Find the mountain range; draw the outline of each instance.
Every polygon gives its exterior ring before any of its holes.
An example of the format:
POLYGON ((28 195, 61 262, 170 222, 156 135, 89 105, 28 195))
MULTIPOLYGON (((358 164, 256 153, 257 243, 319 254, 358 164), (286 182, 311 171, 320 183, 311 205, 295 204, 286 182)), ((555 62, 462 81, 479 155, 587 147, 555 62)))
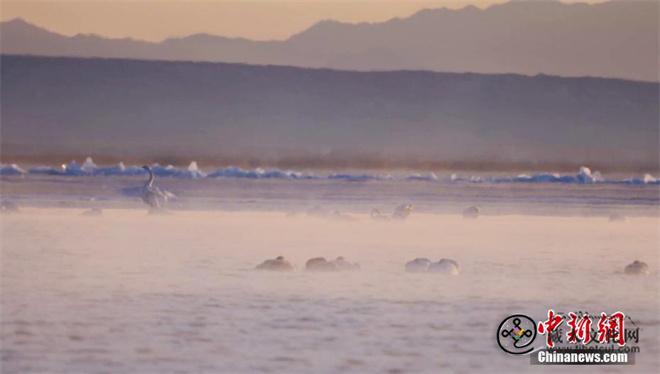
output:
POLYGON ((292 159, 304 166, 320 162, 329 165, 365 166, 362 161, 383 165, 413 166, 448 163, 525 164, 545 165, 564 164, 574 168, 582 164, 642 169, 648 172, 658 170, 659 106, 659 83, 597 78, 572 78, 503 74, 443 73, 423 71, 364 72, 219 63, 2 55, 1 65, 0 110, 2 114, 1 147, 3 161, 36 156, 50 161, 87 156, 121 159, 206 161, 220 163, 238 160, 254 160, 255 164, 291 165, 292 159))
POLYGON ((445 72, 510 73, 529 75, 544 74, 564 76, 594 76, 658 82, 659 56, 659 1, 616 1, 597 4, 566 4, 555 1, 520 2, 516 1, 481 9, 471 6, 459 10, 441 9, 423 10, 407 18, 397 18, 379 23, 350 24, 333 21, 323 21, 283 41, 258 41, 201 34, 150 42, 128 39, 112 39, 94 35, 77 35, 70 37, 51 32, 18 19, 0 23, 1 51, 5 54, 26 54, 37 55, 226 62, 368 71, 375 70, 425 70, 445 72))

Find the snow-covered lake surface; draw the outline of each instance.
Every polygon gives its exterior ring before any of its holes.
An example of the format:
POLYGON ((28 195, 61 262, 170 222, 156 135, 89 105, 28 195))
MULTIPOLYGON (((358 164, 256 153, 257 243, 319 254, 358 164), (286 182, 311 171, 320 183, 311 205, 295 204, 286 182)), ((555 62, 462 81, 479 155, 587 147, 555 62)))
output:
POLYGON ((0 178, 3 200, 17 203, 19 212, 0 214, 1 274, 1 372, 6 373, 38 373, 311 372, 486 372, 557 371, 563 368, 530 366, 529 358, 509 356, 500 350, 495 339, 497 326, 506 316, 520 312, 540 321, 551 307, 558 311, 625 312, 640 328, 640 349, 634 366, 581 367, 584 372, 657 372, 660 368, 660 221, 658 217, 660 186, 652 184, 596 183, 460 183, 439 174, 437 181, 394 179, 351 181, 342 179, 158 178, 158 185, 178 195, 169 214, 148 215, 138 196, 143 176, 67 176, 27 174, 0 178), (416 257, 451 258, 461 264, 460 276, 404 273, 404 263, 416 257), (343 256, 362 265, 358 273, 311 273, 303 270, 306 259, 321 256, 332 258, 343 256), (374 221, 368 215, 373 207, 388 213, 401 203, 412 203, 416 210, 404 221, 374 221), (297 269, 287 274, 252 270, 264 260, 283 254, 297 269), (623 267, 636 259, 647 262, 652 272, 649 276, 624 276, 623 267), (461 210, 475 204, 482 212, 478 219, 463 219, 461 210), (102 215, 81 215, 90 208, 101 208, 102 215), (608 216, 615 213, 628 218, 610 223, 608 216))

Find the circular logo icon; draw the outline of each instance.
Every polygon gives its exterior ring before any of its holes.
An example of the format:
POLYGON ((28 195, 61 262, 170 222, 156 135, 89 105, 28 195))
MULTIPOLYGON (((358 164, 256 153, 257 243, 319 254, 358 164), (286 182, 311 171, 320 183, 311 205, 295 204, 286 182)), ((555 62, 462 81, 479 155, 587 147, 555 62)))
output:
POLYGON ((536 327, 536 322, 526 315, 516 314, 508 317, 501 322, 497 330, 497 341, 501 349, 510 354, 527 354, 535 349, 531 346, 535 339, 537 334, 536 327))

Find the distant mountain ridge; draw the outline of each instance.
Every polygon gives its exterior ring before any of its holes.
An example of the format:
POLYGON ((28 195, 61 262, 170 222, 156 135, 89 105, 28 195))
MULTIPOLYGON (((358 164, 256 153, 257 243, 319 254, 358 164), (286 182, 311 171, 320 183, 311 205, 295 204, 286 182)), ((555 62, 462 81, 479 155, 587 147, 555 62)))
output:
POLYGON ((373 165, 417 166, 447 163, 500 164, 520 163, 541 166, 560 164, 630 168, 653 173, 658 170, 660 83, 597 78, 563 78, 543 75, 537 76, 464 74, 415 71, 366 72, 202 62, 173 62, 115 59, 38 57, 2 55, 0 85, 2 123, 0 134, 3 161, 50 156, 49 160, 72 156, 130 160, 192 160, 254 160, 261 165, 347 165, 355 167, 367 159, 373 165))
POLYGON ((483 9, 471 6, 458 10, 440 9, 424 10, 406 18, 377 23, 348 24, 334 21, 322 21, 284 41, 257 41, 200 34, 166 40, 156 43, 127 39, 109 39, 94 35, 61 36, 17 19, 0 24, 1 53, 56 56, 107 57, 165 60, 228 62, 353 70, 424 70, 448 72, 513 73, 528 75, 544 74, 564 76, 597 76, 649 81, 658 81, 659 57, 658 16, 660 3, 655 1, 617 1, 598 4, 565 4, 555 1, 541 2, 512 2, 483 9))

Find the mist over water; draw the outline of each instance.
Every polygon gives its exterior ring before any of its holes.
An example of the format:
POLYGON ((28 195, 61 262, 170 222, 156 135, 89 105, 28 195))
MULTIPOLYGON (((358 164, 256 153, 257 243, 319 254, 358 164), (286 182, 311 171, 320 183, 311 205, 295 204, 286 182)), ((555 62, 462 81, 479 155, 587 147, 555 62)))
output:
MULTIPOLYGON (((643 177, 626 174, 603 174, 589 171, 572 174, 550 174, 546 173, 513 175, 505 173, 446 172, 430 173, 407 171, 382 172, 353 170, 349 171, 337 171, 221 168, 201 170, 194 162, 188 168, 154 167, 158 186, 175 194, 177 198, 169 203, 168 208, 174 210, 275 211, 291 214, 304 214, 310 210, 337 211, 349 214, 358 213, 367 214, 373 209, 390 212, 401 203, 413 203, 416 212, 429 213, 460 214, 467 206, 478 205, 484 215, 523 214, 569 216, 581 215, 606 217, 614 213, 633 216, 657 216, 660 203, 660 188, 655 177, 648 175, 643 177)), ((142 208, 141 193, 146 177, 142 168, 134 166, 114 166, 87 168, 85 163, 76 167, 56 168, 30 167, 15 175, 6 175, 0 180, 3 198, 27 206, 94 208, 142 208)))
MULTIPOLYGON (((641 328, 636 365, 624 368, 646 373, 659 366, 658 240, 658 185, 507 184, 461 184, 393 179, 356 182, 343 180, 157 179, 158 185, 179 195, 169 206, 169 214, 149 215, 137 196, 122 193, 128 188, 142 185, 143 177, 89 177, 27 176, 1 178, 2 198, 19 203, 19 212, 0 215, 2 297, 2 369, 11 372, 178 372, 429 372, 446 371, 497 372, 526 369, 530 361, 503 354, 494 338, 497 325, 509 314, 524 313, 540 321, 551 307, 559 311, 626 312, 641 328), (418 257, 455 259, 462 270, 458 276, 405 273, 404 263, 418 257), (321 256, 331 259, 341 256, 362 266, 359 272, 321 273, 304 271, 306 260, 321 256), (375 221, 368 216, 373 207, 388 215, 403 202, 415 204, 414 212, 404 221, 375 221), (282 255, 296 267, 292 273, 254 271, 259 262, 282 255), (649 263, 651 276, 624 276, 622 267, 636 259, 649 263), (461 211, 472 204, 481 207, 478 219, 464 219, 461 211), (624 222, 608 222, 612 212, 628 217, 624 222), (81 215, 91 207, 101 208, 101 215, 81 215)), ((609 367, 616 373, 624 367, 609 367)))
MULTIPOLYGON (((369 24, 322 21, 285 40, 254 41, 202 34, 174 37, 158 43, 89 35, 63 36, 20 19, 0 23, 0 123, 0 373, 432 373, 499 373, 577 371, 577 367, 530 366, 529 356, 507 354, 500 341, 502 322, 514 315, 526 315, 532 324, 510 332, 514 346, 554 309, 558 314, 624 312, 627 332, 637 332, 626 346, 639 349, 631 366, 581 366, 583 373, 660 372, 660 154, 657 2, 612 1, 599 4, 565 4, 555 1, 513 1, 485 9, 426 9, 407 17, 369 24)), ((176 26, 156 19, 163 2, 147 2, 150 17, 142 26, 170 33, 176 26)), ((249 3, 250 13, 273 17, 277 1, 249 3)), ((185 1, 168 4, 181 9, 178 18, 206 3, 185 1)), ((46 5, 31 2, 27 8, 47 15, 46 5)), ((328 15, 333 4, 307 3, 328 15)), ((544 348, 544 336, 537 336, 532 348, 544 348)), ((125 31, 127 16, 111 24, 125 31)), ((105 15, 136 6, 132 0, 105 15)), ((216 3, 230 11, 237 1, 216 3)), ((568 321, 558 331, 567 339, 568 321)))

